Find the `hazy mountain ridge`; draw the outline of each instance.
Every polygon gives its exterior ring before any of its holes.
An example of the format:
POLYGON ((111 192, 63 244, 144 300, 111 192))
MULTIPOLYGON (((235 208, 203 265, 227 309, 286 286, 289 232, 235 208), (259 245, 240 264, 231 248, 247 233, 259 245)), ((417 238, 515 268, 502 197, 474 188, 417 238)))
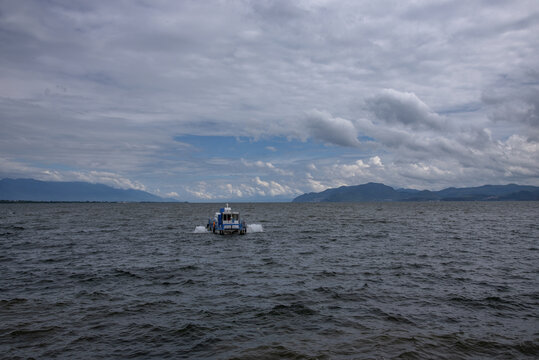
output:
POLYGON ((132 189, 122 189, 114 188, 108 185, 83 182, 65 182, 43 181, 31 179, 2 179, 0 182, 0 200, 17 201, 86 201, 109 202, 166 202, 177 201, 172 199, 163 198, 144 191, 132 189))
POLYGON ((322 192, 316 193, 313 192, 301 195, 292 200, 294 202, 351 202, 374 201, 506 201, 510 200, 521 201, 535 201, 539 200, 539 187, 513 184, 503 185, 485 185, 477 187, 456 188, 452 187, 438 191, 407 189, 395 189, 389 186, 378 183, 367 183, 367 184, 351 186, 344 186, 337 188, 328 189, 322 192))

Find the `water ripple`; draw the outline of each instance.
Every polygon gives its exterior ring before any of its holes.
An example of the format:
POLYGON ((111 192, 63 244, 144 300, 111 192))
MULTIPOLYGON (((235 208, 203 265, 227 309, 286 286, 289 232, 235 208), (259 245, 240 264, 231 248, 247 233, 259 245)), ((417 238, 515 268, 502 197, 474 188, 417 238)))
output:
POLYGON ((41 358, 268 359, 353 359, 357 358, 446 359, 537 358, 539 354, 539 281, 537 273, 539 203, 456 203, 308 204, 235 204, 250 225, 246 236, 217 236, 199 227, 222 204, 0 204, 0 348, 6 358, 41 358))

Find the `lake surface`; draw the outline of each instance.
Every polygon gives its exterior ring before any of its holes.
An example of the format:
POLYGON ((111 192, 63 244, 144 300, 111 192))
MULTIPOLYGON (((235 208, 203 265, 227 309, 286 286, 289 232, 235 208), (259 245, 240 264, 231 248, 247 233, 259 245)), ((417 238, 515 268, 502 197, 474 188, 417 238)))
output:
POLYGON ((231 204, 234 210, 239 210, 253 231, 244 236, 221 236, 199 231, 221 204, 0 204, 0 357, 87 359, 111 358, 260 359, 480 359, 537 358, 539 354, 539 202, 444 202, 440 203, 417 203, 231 204))

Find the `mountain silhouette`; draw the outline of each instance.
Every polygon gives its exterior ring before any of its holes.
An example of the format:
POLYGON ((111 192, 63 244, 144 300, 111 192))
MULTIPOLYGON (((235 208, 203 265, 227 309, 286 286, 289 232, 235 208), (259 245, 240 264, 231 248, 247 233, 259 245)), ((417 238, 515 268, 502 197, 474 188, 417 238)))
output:
POLYGON ((487 185, 476 187, 456 188, 452 187, 438 191, 406 189, 395 189, 384 184, 371 182, 363 185, 347 186, 342 186, 338 188, 333 188, 317 193, 314 192, 301 195, 292 200, 294 202, 357 202, 380 201, 506 201, 510 200, 519 201, 535 201, 539 200, 539 187, 513 184, 503 185, 487 185))
POLYGON ((109 202, 168 202, 177 200, 163 198, 144 191, 132 189, 118 189, 102 184, 96 184, 85 182, 64 182, 42 181, 31 179, 2 179, 0 182, 0 200, 15 201, 86 201, 109 202))

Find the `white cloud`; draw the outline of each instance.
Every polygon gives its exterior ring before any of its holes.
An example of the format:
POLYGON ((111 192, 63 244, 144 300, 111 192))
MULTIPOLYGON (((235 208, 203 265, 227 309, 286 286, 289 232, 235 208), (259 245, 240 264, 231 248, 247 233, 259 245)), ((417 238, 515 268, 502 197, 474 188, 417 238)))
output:
POLYGON ((341 179, 348 179, 353 178, 360 179, 362 178, 371 181, 378 176, 375 175, 383 168, 383 165, 380 156, 374 156, 367 160, 367 163, 361 159, 357 160, 350 164, 336 164, 332 166, 332 173, 339 174, 341 179))
POLYGON ((256 177, 247 183, 242 182, 228 183, 215 183, 199 182, 196 187, 187 189, 188 192, 199 200, 212 200, 221 199, 225 200, 234 199, 249 199, 279 197, 289 197, 300 193, 298 189, 293 189, 287 185, 281 184, 273 180, 264 181, 260 177, 256 177))
POLYGON ((346 178, 350 177, 354 177, 363 175, 367 173, 366 168, 367 170, 370 166, 366 164, 361 160, 357 160, 355 163, 351 164, 338 165, 334 165, 335 170, 339 172, 342 175, 340 176, 346 178))
POLYGON ((305 191, 308 192, 310 191, 315 192, 320 192, 325 190, 329 188, 329 186, 326 186, 324 185, 319 181, 314 180, 314 179, 309 178, 305 181, 307 181, 308 187, 305 191))
POLYGON ((234 186, 231 184, 226 184, 225 187, 226 193, 230 195, 231 196, 241 198, 243 197, 243 192, 238 187, 234 186))
POLYGON ((107 184, 114 187, 126 189, 146 190, 146 187, 142 184, 138 182, 130 180, 111 172, 93 171, 88 172, 69 172, 63 175, 63 179, 67 178, 86 182, 107 184))
POLYGON ((207 189, 208 184, 204 181, 200 181, 193 187, 185 187, 185 191, 190 194, 194 196, 199 200, 211 200, 216 198, 216 196, 209 191, 207 189))
POLYGON ((241 163, 247 167, 255 167, 263 169, 268 169, 272 171, 281 175, 285 175, 290 176, 294 173, 290 171, 286 171, 275 166, 270 162, 265 162, 258 160, 253 162, 243 159, 241 159, 241 163))
POLYGON ((374 156, 367 160, 357 160, 347 162, 341 159, 335 164, 327 162, 316 165, 316 170, 309 170, 305 180, 304 191, 321 191, 325 188, 359 184, 369 182, 382 182, 395 187, 409 187, 421 189, 439 189, 451 186, 479 186, 487 183, 496 184, 519 183, 524 184, 539 185, 539 179, 536 172, 539 167, 539 143, 530 140, 524 136, 514 135, 504 141, 498 140, 492 140, 478 148, 467 147, 452 139, 437 138, 432 140, 443 143, 439 149, 433 152, 436 156, 422 156, 421 152, 417 154, 408 149, 404 148, 398 153, 393 153, 383 156, 374 156), (451 147, 446 154, 442 149, 446 146, 451 147))
POLYGON ((254 181, 256 185, 263 189, 264 193, 272 196, 291 195, 299 192, 290 188, 289 186, 280 184, 275 181, 262 181, 259 177, 255 177, 254 181))
POLYGON ((259 167, 266 167, 272 169, 274 169, 275 168, 271 162, 268 162, 256 161, 254 164, 259 167))
POLYGON ((327 189, 329 187, 324 185, 321 182, 314 179, 311 173, 307 172, 306 175, 306 180, 305 180, 308 186, 306 190, 304 191, 309 192, 313 191, 316 192, 320 192, 327 189))
POLYGON ((369 161, 372 165, 380 167, 383 167, 383 165, 380 157, 379 156, 375 156, 371 158, 370 157, 369 161))
POLYGON ((305 120, 304 126, 306 134, 311 136, 316 139, 325 142, 342 146, 358 147, 361 144, 357 138, 357 131, 353 123, 349 120, 337 117, 333 117, 329 112, 321 111, 315 109, 307 113, 305 120))
POLYGON ((452 172, 447 170, 443 170, 433 165, 429 165, 424 163, 413 163, 409 165, 410 171, 407 175, 413 177, 423 179, 437 179, 443 176, 451 176, 452 172))
POLYGON ((377 118, 385 123, 393 125, 400 124, 414 129, 423 128, 430 128, 438 130, 442 129, 444 126, 443 118, 434 112, 422 101, 413 93, 409 92, 402 92, 391 89, 385 89, 377 95, 371 98, 367 99, 367 108, 374 113, 377 118))

